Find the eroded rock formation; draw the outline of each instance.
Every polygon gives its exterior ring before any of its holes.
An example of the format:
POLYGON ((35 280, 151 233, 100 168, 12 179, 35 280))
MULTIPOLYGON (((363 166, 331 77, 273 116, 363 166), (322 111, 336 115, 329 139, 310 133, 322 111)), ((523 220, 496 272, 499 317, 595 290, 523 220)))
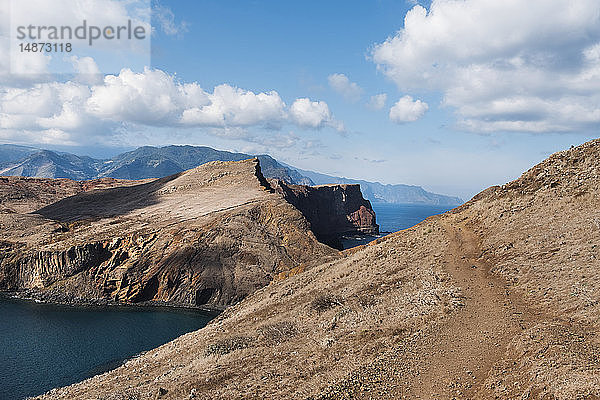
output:
POLYGON ((226 311, 204 328, 183 336, 126 363, 118 369, 46 395, 42 399, 104 398, 173 399, 228 399, 249 398, 287 399, 600 399, 600 260, 600 139, 554 155, 511 183, 488 189, 454 211, 427 219, 414 227, 387 236, 370 245, 344 252, 347 257, 324 263, 262 289, 226 311))
POLYGON ((19 180, 12 197, 5 186, 3 200, 6 209, 0 216, 0 226, 2 230, 0 260, 0 286, 1 290, 20 291, 27 290, 31 296, 62 302, 112 301, 121 302, 166 302, 171 304, 221 307, 235 303, 271 281, 275 275, 323 258, 338 256, 336 251, 318 242, 310 231, 307 221, 298 210, 273 191, 260 172, 259 162, 255 159, 237 162, 212 162, 191 170, 168 177, 136 185, 126 182, 111 180, 101 183, 112 187, 102 190, 83 191, 90 185, 61 181, 44 182, 46 190, 30 180, 19 180), (30 204, 47 204, 52 191, 65 198, 29 214, 17 211, 26 208, 20 201, 30 204), (70 198, 62 195, 80 191, 70 198), (38 191, 27 199, 33 188, 38 191))
POLYGON ((319 240, 337 248, 341 248, 339 240, 341 236, 360 233, 374 235, 379 233, 379 228, 376 222, 376 217, 369 201, 363 198, 359 184, 324 185, 314 186, 290 185, 278 180, 271 180, 271 186, 287 200, 303 213, 309 222, 312 230, 319 240))

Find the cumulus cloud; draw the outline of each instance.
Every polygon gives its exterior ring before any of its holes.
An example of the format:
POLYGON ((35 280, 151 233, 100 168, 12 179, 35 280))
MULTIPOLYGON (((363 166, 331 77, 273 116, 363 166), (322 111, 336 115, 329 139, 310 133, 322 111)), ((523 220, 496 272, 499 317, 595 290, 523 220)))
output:
POLYGON ((389 113, 389 117, 393 122, 400 123, 414 122, 422 117, 428 109, 428 104, 419 100, 415 100, 410 96, 406 95, 397 101, 391 108, 389 113))
POLYGON ((298 125, 303 127, 318 128, 329 126, 334 128, 339 131, 345 130, 342 123, 334 119, 327 104, 322 101, 312 101, 307 98, 300 98, 295 101, 290 108, 289 113, 292 120, 298 125))
POLYGON ((600 3, 595 0, 531 0, 525 3, 518 0, 433 0, 428 10, 417 4, 406 14, 403 29, 373 48, 372 58, 379 68, 403 90, 424 89, 443 92, 443 104, 456 110, 459 125, 466 129, 485 132, 498 131, 546 132, 587 130, 600 127, 600 13, 600 3))
POLYGON ((350 81, 346 75, 338 73, 336 73, 328 76, 328 82, 331 88, 348 100, 354 102, 359 100, 362 93, 362 88, 355 83, 350 81))
MULTIPOLYGON (((278 129, 285 124, 294 124, 301 127, 316 128, 331 127, 338 130, 343 130, 342 124, 334 118, 326 102, 304 98, 298 99, 288 108, 276 91, 257 93, 224 84, 216 86, 212 91, 205 90, 197 82, 185 83, 177 81, 174 76, 159 70, 146 68, 141 74, 124 68, 118 75, 107 75, 99 84, 89 84, 79 81, 38 83, 28 88, 8 87, 0 88, 0 128, 5 136, 10 132, 24 131, 50 135, 55 140, 70 140, 82 135, 105 135, 109 132, 115 132, 128 124, 153 127, 202 127, 221 129, 220 133, 233 132, 237 134, 245 128, 253 126, 278 129)), ((76 59, 72 62, 81 63, 81 71, 93 69, 90 60, 76 59)))
POLYGON ((387 101, 387 94, 385 93, 375 95, 371 96, 369 101, 367 104, 368 107, 375 110, 380 110, 384 108, 387 101))
POLYGON ((73 67, 76 73, 76 80, 86 83, 93 84, 102 83, 103 76, 98 66, 95 61, 92 57, 82 57, 72 56, 70 59, 73 65, 73 67))
POLYGON ((71 60, 74 66, 75 71, 79 74, 88 75, 88 74, 99 75, 100 71, 96 63, 93 58, 89 57, 83 57, 71 56, 71 60))
POLYGON ((208 105, 186 109, 182 115, 181 122, 185 124, 205 124, 223 126, 246 126, 264 123, 282 121, 285 117, 285 104, 276 91, 257 94, 224 84, 216 87, 212 93, 207 93, 208 105))

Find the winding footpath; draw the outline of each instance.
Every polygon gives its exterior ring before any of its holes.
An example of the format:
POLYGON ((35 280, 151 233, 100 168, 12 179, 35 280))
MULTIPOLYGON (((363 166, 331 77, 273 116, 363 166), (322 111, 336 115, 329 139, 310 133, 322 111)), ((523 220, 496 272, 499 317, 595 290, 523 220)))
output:
POLYGON ((442 260, 444 268, 456 286, 460 287, 465 298, 463 307, 445 317, 438 323, 419 331, 397 343, 396 347, 379 356, 376 360, 366 367, 354 372, 338 387, 335 396, 331 392, 319 398, 366 399, 480 399, 494 398, 484 386, 484 382, 493 366, 501 360, 511 340, 526 329, 547 318, 529 309, 517 293, 510 291, 504 280, 491 274, 490 267, 478 257, 482 253, 479 237, 462 223, 456 221, 453 216, 447 215, 437 219, 443 229, 448 240, 448 246, 442 260))

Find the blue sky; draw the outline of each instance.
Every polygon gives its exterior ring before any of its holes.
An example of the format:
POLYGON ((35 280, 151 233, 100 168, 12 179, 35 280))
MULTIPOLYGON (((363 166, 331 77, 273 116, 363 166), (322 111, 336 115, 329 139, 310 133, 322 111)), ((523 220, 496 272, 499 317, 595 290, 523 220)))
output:
POLYGON ((253 153, 268 153, 291 165, 330 174, 390 183, 416 184, 433 191, 468 198, 491 184, 503 184, 552 153, 594 138, 600 121, 599 101, 595 92, 600 62, 599 7, 593 0, 507 2, 442 0, 422 3, 386 0, 368 1, 233 1, 225 0, 171 1, 153 2, 152 63, 145 69, 122 62, 133 70, 108 84, 103 75, 83 88, 81 80, 63 77, 32 79, 27 83, 10 76, 3 78, 4 94, 0 103, 0 140, 104 156, 141 145, 194 144, 253 153), (42 85, 50 85, 48 99, 35 119, 24 124, 24 111, 13 109, 14 96, 38 96, 42 85), (64 100, 64 84, 71 80, 78 82, 79 104, 72 98, 64 100), (153 101, 165 91, 167 101, 179 105, 173 109, 153 101), (372 96, 386 94, 378 108, 370 104, 372 96), (188 94, 190 83, 199 94, 188 94), (540 26, 540 14, 548 19, 540 26))

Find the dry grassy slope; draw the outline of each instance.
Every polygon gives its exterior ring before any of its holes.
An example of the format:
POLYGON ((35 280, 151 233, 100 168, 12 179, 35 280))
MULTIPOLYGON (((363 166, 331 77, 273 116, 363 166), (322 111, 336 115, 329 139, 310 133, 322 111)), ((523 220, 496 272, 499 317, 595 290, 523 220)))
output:
POLYGON ((555 155, 507 185, 486 190, 464 206, 350 253, 340 260, 327 263, 262 289, 233 307, 208 326, 151 351, 113 371, 72 386, 52 391, 44 398, 148 399, 152 398, 247 399, 259 398, 368 399, 527 399, 600 399, 600 354, 598 310, 600 275, 598 260, 600 140, 555 155))
POLYGON ((480 236, 482 257, 492 268, 493 273, 504 278, 531 309, 543 315, 512 340, 505 355, 496 364, 485 382, 485 390, 503 398, 514 398, 525 394, 533 398, 600 398, 600 263, 600 139, 575 148, 557 153, 525 173, 521 178, 501 187, 491 188, 481 194, 457 214, 480 236))
POLYGON ((212 162, 185 172, 139 185, 86 192, 59 201, 30 214, 10 213, 0 215, 0 224, 4 227, 0 257, 0 287, 5 290, 32 289, 34 296, 55 301, 82 301, 102 299, 131 302, 160 301, 186 305, 224 306, 235 302, 270 282, 275 275, 324 256, 337 257, 337 252, 317 242, 300 212, 278 195, 270 192, 260 172, 258 160, 235 162, 212 162))
POLYGON ((10 177, 0 177, 0 213, 28 213, 53 203, 66 197, 72 196, 79 193, 96 189, 102 189, 120 186, 128 186, 140 184, 145 181, 120 180, 111 178, 104 178, 86 181, 76 181, 68 179, 51 179, 8 176, 10 177))

